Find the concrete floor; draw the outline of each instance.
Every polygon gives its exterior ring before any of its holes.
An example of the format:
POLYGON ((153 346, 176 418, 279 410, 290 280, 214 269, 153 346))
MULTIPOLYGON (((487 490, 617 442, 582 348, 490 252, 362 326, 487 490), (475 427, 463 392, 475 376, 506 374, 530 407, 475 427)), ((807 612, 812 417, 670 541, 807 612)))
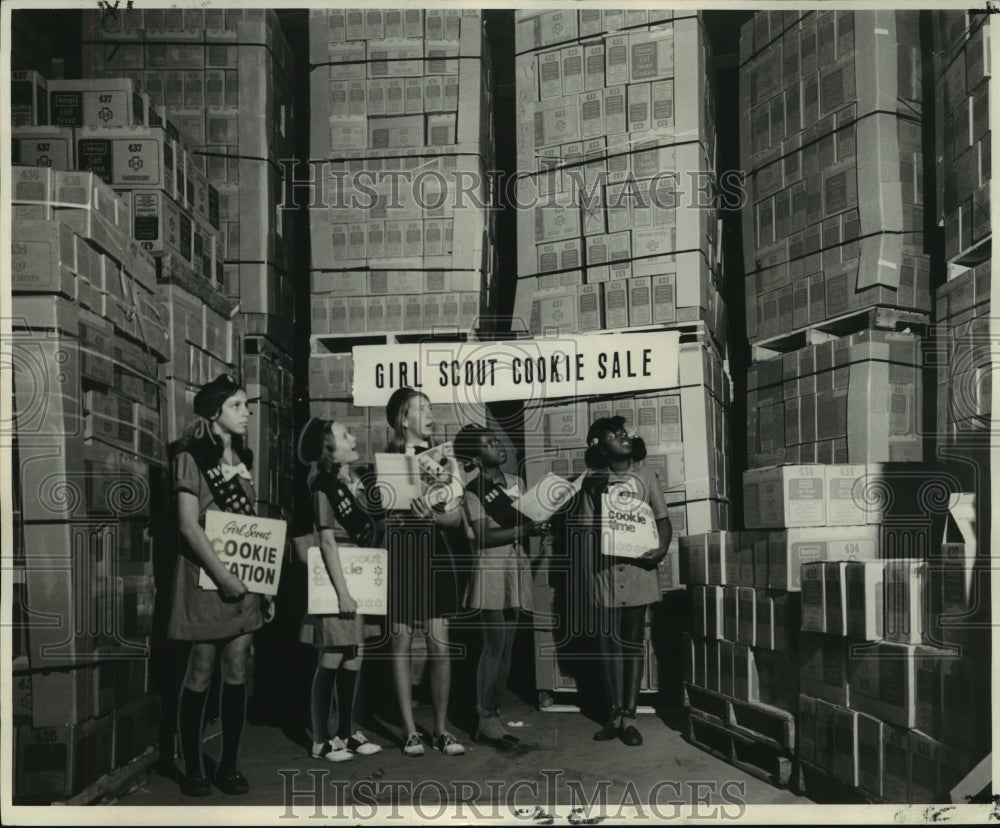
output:
MULTIPOLYGON (((249 795, 230 798, 213 788, 212 796, 194 801, 181 795, 174 779, 153 772, 137 790, 121 798, 118 804, 131 806, 198 805, 262 805, 284 807, 289 778, 296 790, 315 789, 314 778, 323 780, 320 810, 328 817, 369 819, 377 802, 381 816, 391 816, 392 805, 413 806, 418 816, 430 818, 440 813, 442 798, 469 817, 513 818, 516 809, 544 820, 545 814, 566 815, 586 801, 596 801, 588 815, 614 818, 623 802, 647 806, 654 797, 660 811, 646 810, 649 817, 667 819, 676 815, 677 802, 698 809, 703 818, 737 816, 740 804, 804 804, 811 801, 766 783, 690 745, 682 739, 683 711, 678 709, 638 717, 645 743, 642 747, 627 747, 618 740, 597 744, 590 737, 599 725, 582 713, 538 711, 520 698, 508 698, 503 722, 523 722, 522 726, 507 728, 521 738, 521 744, 508 752, 474 744, 466 730, 452 728, 468 750, 462 757, 447 757, 428 748, 422 759, 403 756, 395 729, 376 720, 370 736, 385 747, 381 753, 338 764, 311 759, 307 734, 260 724, 248 724, 241 753, 241 769, 252 785, 249 795)), ((418 703, 414 709, 418 726, 430 729, 431 707, 418 703)), ((299 798, 295 810, 302 816, 315 815, 315 800, 299 798)), ((220 741, 210 728, 205 757, 217 756, 220 741)))

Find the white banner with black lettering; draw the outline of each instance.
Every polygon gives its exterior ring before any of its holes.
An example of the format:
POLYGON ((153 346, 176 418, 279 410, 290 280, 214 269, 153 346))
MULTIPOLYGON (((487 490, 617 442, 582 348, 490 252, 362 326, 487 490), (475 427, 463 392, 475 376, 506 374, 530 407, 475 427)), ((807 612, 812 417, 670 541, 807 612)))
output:
POLYGON ((637 333, 617 332, 612 335, 565 335, 557 337, 498 342, 433 342, 353 347, 353 404, 360 406, 384 406, 395 389, 406 386, 420 390, 434 403, 482 403, 509 400, 532 401, 599 394, 603 395, 675 387, 678 383, 679 332, 675 331, 653 331, 637 333))
MULTIPOLYGON (((221 562, 247 586, 248 591, 273 596, 277 593, 284 553, 285 536, 287 527, 285 521, 248 515, 240 515, 208 509, 205 516, 205 531, 214 552, 221 562)), ((218 590, 217 585, 204 569, 199 570, 199 587, 208 590, 218 590)))

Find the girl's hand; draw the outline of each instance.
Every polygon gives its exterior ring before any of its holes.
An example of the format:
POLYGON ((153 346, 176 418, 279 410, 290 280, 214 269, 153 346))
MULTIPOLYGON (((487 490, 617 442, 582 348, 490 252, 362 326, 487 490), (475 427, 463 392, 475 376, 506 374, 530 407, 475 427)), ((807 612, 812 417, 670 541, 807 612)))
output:
POLYGON ((458 507, 443 511, 434 511, 433 514, 435 522, 438 526, 453 528, 460 526, 463 520, 464 514, 462 508, 458 507))
POLYGON ((656 568, 666 555, 665 551, 658 549, 652 549, 635 559, 638 564, 645 569, 652 570, 656 568))
POLYGON ((269 623, 274 619, 276 612, 276 603, 273 598, 267 598, 266 601, 264 613, 264 622, 269 623))
POLYGON ((246 585, 231 572, 227 571, 226 576, 218 584, 220 593, 224 601, 235 602, 241 600, 248 592, 246 585))
POLYGON ((551 534, 551 526, 548 521, 544 521, 536 522, 532 521, 529 527, 529 535, 536 537, 544 537, 551 534))
POLYGON ((423 497, 416 497, 411 502, 411 511, 416 515, 423 518, 430 518, 433 514, 433 510, 423 497))
POLYGON ((341 615, 349 615, 353 616, 357 611, 357 603, 349 593, 345 590, 343 594, 338 596, 341 615))

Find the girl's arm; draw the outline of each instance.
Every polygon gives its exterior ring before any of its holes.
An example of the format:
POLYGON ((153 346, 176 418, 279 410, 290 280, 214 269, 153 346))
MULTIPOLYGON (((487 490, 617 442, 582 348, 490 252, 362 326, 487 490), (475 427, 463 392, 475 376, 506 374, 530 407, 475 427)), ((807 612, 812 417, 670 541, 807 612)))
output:
POLYGON ((178 492, 178 514, 180 534, 187 542, 200 565, 216 583, 223 598, 229 600, 240 600, 248 591, 246 585, 223 565, 213 551, 211 543, 198 521, 199 516, 198 499, 193 493, 183 490, 178 492))
POLYGON ((662 561, 666 555, 672 538, 672 526, 668 516, 656 519, 656 524, 659 537, 659 543, 657 549, 650 550, 643 554, 638 560, 649 562, 647 568, 651 569, 656 567, 662 561))
POLYGON ((320 528, 320 546, 322 558, 337 595, 341 614, 354 614, 357 610, 357 603, 350 594, 344 576, 338 549, 333 530, 329 528, 320 528))

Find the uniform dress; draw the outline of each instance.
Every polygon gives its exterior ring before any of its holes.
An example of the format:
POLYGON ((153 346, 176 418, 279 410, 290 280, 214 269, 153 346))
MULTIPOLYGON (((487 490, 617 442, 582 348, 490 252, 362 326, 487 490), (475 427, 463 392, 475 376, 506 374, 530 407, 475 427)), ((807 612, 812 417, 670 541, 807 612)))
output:
MULTIPOLYGON (((586 570, 590 598, 598 605, 607 608, 645 605, 662 600, 657 569, 646 570, 631 559, 602 555, 600 548, 600 528, 591 497, 585 493, 580 500, 580 518, 594 520, 586 570)), ((608 491, 615 486, 625 486, 638 495, 649 505, 656 520, 667 517, 667 510, 658 473, 647 467, 633 463, 629 470, 619 473, 608 469, 608 491)))
MULTIPOLYGON (((180 538, 181 549, 175 567, 173 581, 173 597, 167 628, 167 636, 173 639, 195 641, 219 640, 255 631, 263 625, 263 595, 249 592, 238 601, 232 602, 224 601, 219 591, 201 589, 198 585, 201 566, 187 542, 180 538)), ((208 486, 191 453, 182 450, 176 458, 174 478, 174 492, 189 492, 198 498, 199 522, 203 523, 206 512, 210 509, 221 511, 216 503, 208 486)), ((237 478, 246 498, 252 503, 255 498, 252 481, 236 473, 237 478)), ((240 468, 221 463, 223 474, 230 474, 240 468)))
MULTIPOLYGON (((475 566, 472 570, 469 585, 466 593, 465 606, 471 609, 486 610, 501 610, 509 608, 519 608, 529 611, 533 608, 533 587, 530 561, 522 545, 516 540, 512 543, 494 547, 480 547, 477 551, 475 566)), ((477 477, 473 477, 467 484, 465 495, 465 507, 470 523, 474 524, 485 518, 488 529, 499 529, 504 528, 485 512, 478 494, 477 477)), ((509 490, 523 492, 523 485, 517 476, 504 473, 504 486, 509 490)))
MULTIPOLYGON (((361 645, 366 639, 379 634, 382 628, 378 625, 367 621, 363 613, 355 613, 353 617, 341 615, 305 615, 300 630, 300 641, 322 648, 361 645)), ((318 532, 327 529, 333 530, 338 548, 352 545, 336 520, 335 511, 326 493, 316 489, 313 493, 313 510, 315 527, 318 532)), ((363 489, 363 482, 359 480, 354 485, 354 496, 359 498, 363 489)))
MULTIPOLYGON (((453 529, 437 527, 433 519, 419 517, 409 510, 390 510, 387 516, 386 537, 388 556, 388 621, 414 627, 423 626, 428 619, 451 616, 460 613, 465 579, 461 570, 463 558, 469 556, 468 540, 464 523, 453 529)), ((453 499, 462 498, 462 485, 457 475, 453 475, 451 483, 453 499)), ((406 454, 414 454, 413 446, 407 446, 406 454)))

